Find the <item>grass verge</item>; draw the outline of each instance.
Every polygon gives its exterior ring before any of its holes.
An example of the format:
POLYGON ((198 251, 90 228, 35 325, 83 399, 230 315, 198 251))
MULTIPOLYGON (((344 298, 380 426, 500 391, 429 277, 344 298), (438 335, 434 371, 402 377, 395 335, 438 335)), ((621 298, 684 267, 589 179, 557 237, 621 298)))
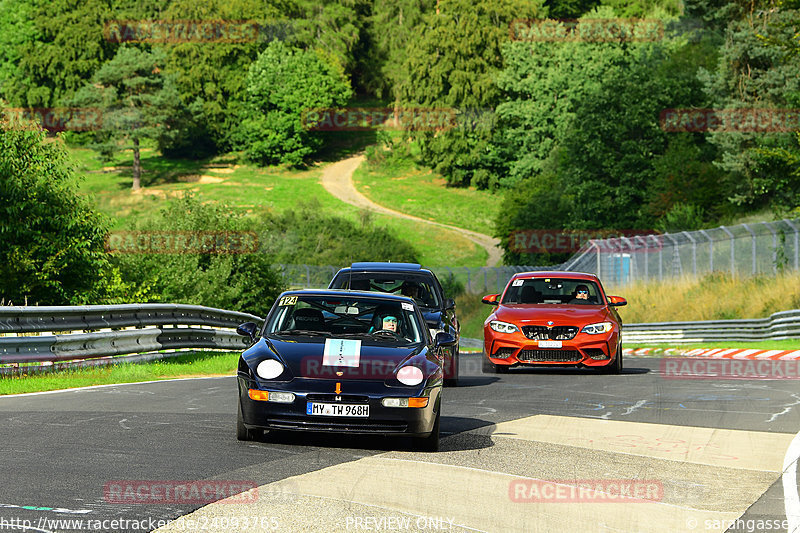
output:
POLYGON ((653 283, 639 283, 619 288, 607 289, 607 292, 625 297, 629 305, 618 309, 624 323, 636 323, 764 318, 776 312, 800 308, 800 273, 790 272, 772 276, 736 277, 721 273, 712 273, 698 279, 683 279, 653 283))
POLYGON ((647 344, 623 343, 624 348, 632 348, 634 349, 647 348, 658 350, 669 349, 678 349, 681 351, 688 351, 696 349, 713 349, 717 348, 730 349, 747 349, 770 350, 800 350, 800 339, 791 339, 789 340, 771 340, 748 342, 721 342, 682 344, 647 344))
POLYGON ((411 160, 391 158, 383 163, 375 165, 365 162, 353 174, 353 183, 360 192, 376 203, 419 218, 440 222, 489 235, 493 234, 497 205, 503 200, 500 195, 471 188, 447 187, 444 179, 429 169, 419 168, 411 160))
MULTIPOLYGON (((360 209, 340 201, 328 193, 319 182, 322 170, 319 166, 306 170, 293 170, 280 167, 261 168, 237 163, 234 155, 229 154, 202 161, 165 159, 152 149, 142 154, 143 176, 143 188, 136 192, 131 191, 132 178, 128 152, 122 150, 111 163, 100 163, 92 150, 72 147, 68 149, 80 174, 86 176, 81 185, 82 192, 92 195, 99 211, 112 218, 112 230, 129 229, 137 219, 161 207, 170 199, 191 190, 201 201, 225 203, 254 217, 271 212, 281 212, 292 209, 303 202, 312 202, 325 212, 359 222, 364 215, 360 209)), ((376 225, 386 227, 398 237, 412 244, 416 251, 420 262, 428 266, 482 266, 488 257, 485 250, 455 232, 389 216, 369 214, 376 225)))
POLYGON ((126 383, 192 377, 224 375, 235 375, 239 353, 195 352, 155 362, 138 364, 126 363, 101 367, 79 368, 61 371, 29 374, 0 376, 0 395, 4 395, 67 389, 97 385, 126 383))

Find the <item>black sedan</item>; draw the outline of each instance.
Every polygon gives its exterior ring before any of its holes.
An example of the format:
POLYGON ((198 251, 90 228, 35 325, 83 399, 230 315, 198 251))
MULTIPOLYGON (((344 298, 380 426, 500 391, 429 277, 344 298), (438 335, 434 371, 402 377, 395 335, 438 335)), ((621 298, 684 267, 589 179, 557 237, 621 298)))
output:
POLYGON ((422 313, 411 298, 365 292, 330 290, 285 291, 276 301, 261 328, 253 323, 241 324, 237 332, 251 337, 255 343, 242 354, 238 367, 239 404, 237 426, 237 439, 251 440, 264 430, 290 430, 389 435, 414 437, 418 448, 434 451, 438 448, 444 350, 456 342, 452 334, 439 333, 432 339, 422 313))

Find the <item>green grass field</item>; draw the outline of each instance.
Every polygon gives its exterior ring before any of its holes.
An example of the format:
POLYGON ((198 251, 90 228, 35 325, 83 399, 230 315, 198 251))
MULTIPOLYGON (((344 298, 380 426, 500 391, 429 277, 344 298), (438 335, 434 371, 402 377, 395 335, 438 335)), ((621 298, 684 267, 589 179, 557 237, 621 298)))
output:
POLYGON ((389 206, 398 211, 425 219, 448 224, 489 235, 493 234, 497 207, 502 200, 501 195, 469 188, 446 187, 445 180, 429 169, 419 168, 410 161, 393 161, 375 166, 368 163, 363 164, 354 172, 353 180, 356 187, 360 192, 378 204, 389 206))
POLYGON ((733 349, 753 349, 776 350, 796 350, 800 349, 800 339, 791 339, 789 340, 761 341, 755 342, 725 342, 671 345, 672 344, 649 344, 625 343, 623 347, 636 349, 643 348, 659 349, 672 348, 678 348, 682 351, 688 351, 696 349, 712 349, 716 348, 733 349))
POLYGON ((124 364, 92 368, 83 368, 54 372, 45 372, 26 375, 0 376, 0 395, 57 390, 97 385, 137 382, 190 377, 224 375, 235 375, 239 353, 200 352, 182 355, 160 361, 143 364, 124 364))
MULTIPOLYGON (((168 199, 192 190, 202 201, 223 202, 253 217, 266 212, 283 212, 306 202, 315 201, 324 211, 355 221, 359 221, 363 213, 357 208, 344 203, 329 194, 320 183, 321 165, 304 171, 277 167, 263 168, 236 163, 234 156, 229 155, 202 161, 164 159, 151 149, 142 153, 142 164, 145 170, 142 179, 143 188, 135 193, 131 191, 132 178, 128 152, 123 152, 112 162, 100 163, 92 151, 82 148, 69 148, 78 172, 85 177, 80 189, 93 197, 99 210, 112 219, 112 229, 119 230, 128 228, 137 218, 163 205, 168 199)), ((373 214, 372 218, 376 225, 386 227, 400 238, 410 243, 416 249, 421 263, 430 266, 483 266, 488 256, 484 250, 455 232, 393 217, 373 214)))

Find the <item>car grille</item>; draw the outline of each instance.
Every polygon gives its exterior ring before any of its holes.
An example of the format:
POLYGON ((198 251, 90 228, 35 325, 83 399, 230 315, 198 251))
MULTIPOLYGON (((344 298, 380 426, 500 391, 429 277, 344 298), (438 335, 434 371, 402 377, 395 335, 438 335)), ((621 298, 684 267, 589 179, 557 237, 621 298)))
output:
POLYGON ((602 349, 589 348, 584 350, 585 354, 594 360, 604 360, 609 358, 602 349))
POLYGON ((552 362, 575 362, 580 361, 582 357, 579 351, 575 350, 541 349, 533 349, 531 350, 522 350, 516 357, 521 361, 552 362))
POLYGON ((353 419, 342 420, 315 419, 288 417, 270 417, 264 425, 271 429, 324 431, 339 432, 368 433, 403 433, 407 431, 409 425, 404 421, 387 421, 379 422, 368 420, 357 420, 353 419))
POLYGON ((542 326, 523 326, 522 330, 527 338, 535 340, 569 340, 573 338, 577 335, 579 328, 574 326, 556 326, 552 327, 542 326))

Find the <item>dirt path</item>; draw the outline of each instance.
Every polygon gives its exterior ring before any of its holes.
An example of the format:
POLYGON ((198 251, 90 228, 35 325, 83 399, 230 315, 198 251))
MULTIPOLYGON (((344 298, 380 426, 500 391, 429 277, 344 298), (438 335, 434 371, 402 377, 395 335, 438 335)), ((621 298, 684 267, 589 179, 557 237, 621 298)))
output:
POLYGON ((437 222, 427 220, 382 206, 373 202, 357 190, 352 181, 352 175, 355 170, 364 160, 364 156, 356 156, 331 164, 323 170, 321 182, 325 189, 334 196, 349 204, 383 214, 438 226, 456 232, 485 249, 488 254, 486 266, 496 266, 500 263, 502 252, 499 246, 499 240, 484 234, 437 222))

